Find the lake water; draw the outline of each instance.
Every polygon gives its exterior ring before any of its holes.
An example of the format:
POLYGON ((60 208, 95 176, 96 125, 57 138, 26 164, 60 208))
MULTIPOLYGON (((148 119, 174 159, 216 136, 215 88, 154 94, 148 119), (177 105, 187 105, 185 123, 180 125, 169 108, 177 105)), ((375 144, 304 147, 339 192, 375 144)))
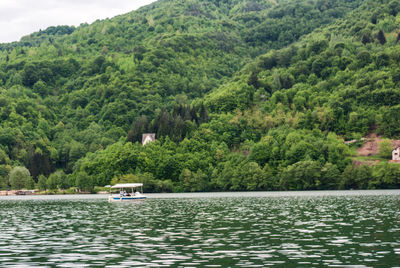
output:
POLYGON ((150 194, 147 201, 135 203, 107 203, 107 196, 98 195, 50 196, 28 196, 0 197, 0 267, 145 267, 264 267, 269 266, 292 267, 400 267, 400 190, 383 191, 264 192, 244 193, 150 194))

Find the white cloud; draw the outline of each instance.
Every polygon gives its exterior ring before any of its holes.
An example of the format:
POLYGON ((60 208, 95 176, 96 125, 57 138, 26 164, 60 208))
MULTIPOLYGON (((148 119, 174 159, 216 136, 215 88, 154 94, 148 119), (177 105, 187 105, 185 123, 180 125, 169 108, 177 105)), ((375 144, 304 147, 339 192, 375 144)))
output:
POLYGON ((18 41, 21 37, 51 26, 64 25, 73 25, 77 26, 85 22, 90 23, 98 19, 110 18, 114 16, 128 12, 155 1, 156 0, 64 0, 0 0, 0 43, 18 41))

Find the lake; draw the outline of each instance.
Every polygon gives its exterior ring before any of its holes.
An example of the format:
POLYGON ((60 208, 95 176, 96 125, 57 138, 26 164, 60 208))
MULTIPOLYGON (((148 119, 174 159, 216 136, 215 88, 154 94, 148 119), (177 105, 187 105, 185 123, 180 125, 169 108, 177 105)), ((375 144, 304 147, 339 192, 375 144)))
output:
POLYGON ((108 203, 106 195, 22 196, 0 197, 0 267, 9 267, 171 267, 264 267, 268 266, 297 267, 323 266, 328 267, 400 267, 400 190, 377 191, 334 191, 222 193, 168 194, 148 194, 148 200, 136 203, 108 203))

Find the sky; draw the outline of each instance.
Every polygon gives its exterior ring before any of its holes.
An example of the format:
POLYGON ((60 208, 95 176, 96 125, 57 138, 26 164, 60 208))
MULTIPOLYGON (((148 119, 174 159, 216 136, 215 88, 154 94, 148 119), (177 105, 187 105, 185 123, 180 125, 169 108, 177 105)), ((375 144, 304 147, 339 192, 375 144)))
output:
POLYGON ((123 14, 156 1, 154 0, 0 0, 0 43, 19 41, 21 37, 40 30, 43 30, 50 26, 66 25, 70 25, 78 26, 82 23, 91 23, 98 19, 110 18, 118 15, 123 14))

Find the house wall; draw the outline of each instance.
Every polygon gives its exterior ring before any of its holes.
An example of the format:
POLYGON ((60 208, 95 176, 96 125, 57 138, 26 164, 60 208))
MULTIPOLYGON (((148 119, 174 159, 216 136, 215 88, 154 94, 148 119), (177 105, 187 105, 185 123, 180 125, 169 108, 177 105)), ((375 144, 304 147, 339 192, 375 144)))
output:
POLYGON ((392 160, 400 160, 400 148, 397 148, 393 150, 392 153, 392 160))
POLYGON ((142 137, 142 145, 144 145, 155 140, 155 134, 153 133, 145 133, 147 134, 143 134, 142 137))
POLYGON ((148 135, 148 138, 147 136, 143 142, 143 145, 145 145, 150 142, 152 142, 151 136, 150 138, 148 135))

